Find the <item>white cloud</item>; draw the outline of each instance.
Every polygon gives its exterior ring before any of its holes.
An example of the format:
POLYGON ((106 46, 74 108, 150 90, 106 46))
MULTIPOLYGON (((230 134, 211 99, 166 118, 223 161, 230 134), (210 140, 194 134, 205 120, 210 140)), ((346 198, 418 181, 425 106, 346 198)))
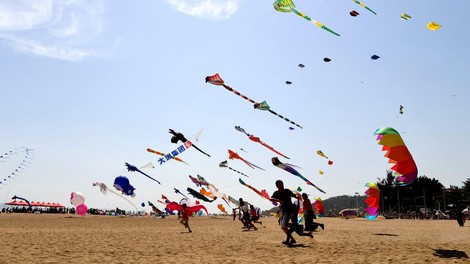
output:
POLYGON ((64 60, 75 61, 81 60, 91 55, 96 54, 94 43, 102 33, 103 29, 102 15, 104 8, 101 0, 2 0, 0 3, 0 40, 4 41, 14 48, 22 52, 64 60))
POLYGON ((190 15, 205 18, 217 20, 230 18, 238 9, 238 0, 165 0, 174 8, 180 12, 190 15))

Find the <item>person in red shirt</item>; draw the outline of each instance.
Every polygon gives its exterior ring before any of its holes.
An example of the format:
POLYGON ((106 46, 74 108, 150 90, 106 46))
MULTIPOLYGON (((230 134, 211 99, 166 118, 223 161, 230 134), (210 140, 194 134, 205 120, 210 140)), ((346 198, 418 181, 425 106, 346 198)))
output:
POLYGON ((182 207, 181 215, 181 219, 180 223, 182 224, 188 229, 189 233, 192 233, 192 231, 189 225, 189 216, 187 210, 187 205, 185 204, 183 204, 182 207))
POLYGON ((323 229, 324 229, 324 225, 322 224, 316 223, 312 220, 315 218, 315 214, 313 210, 311 201, 309 199, 307 194, 303 192, 302 197, 303 203, 303 207, 305 226, 305 231, 312 231, 316 230, 319 226, 323 229))

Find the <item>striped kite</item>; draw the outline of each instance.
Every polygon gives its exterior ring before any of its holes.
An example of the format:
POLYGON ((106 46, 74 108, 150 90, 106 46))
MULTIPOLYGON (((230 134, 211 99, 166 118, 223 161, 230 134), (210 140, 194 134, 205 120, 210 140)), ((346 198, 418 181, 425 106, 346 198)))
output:
POLYGON ((270 150, 283 157, 287 159, 291 159, 288 157, 276 150, 272 147, 260 140, 260 138, 256 137, 253 135, 247 133, 243 128, 239 126, 235 126, 235 129, 238 131, 243 133, 248 136, 248 137, 251 141, 256 142, 262 145, 270 150))
POLYGON ((362 7, 368 10, 376 15, 377 15, 377 13, 373 11, 373 10, 368 7, 363 3, 356 0, 351 0, 354 2, 358 4, 362 7))
POLYGON ((280 162, 278 158, 277 157, 273 157, 272 160, 272 164, 277 167, 282 169, 300 178, 306 182, 307 184, 312 186, 321 192, 326 194, 324 191, 307 179, 303 176, 289 164, 280 162))

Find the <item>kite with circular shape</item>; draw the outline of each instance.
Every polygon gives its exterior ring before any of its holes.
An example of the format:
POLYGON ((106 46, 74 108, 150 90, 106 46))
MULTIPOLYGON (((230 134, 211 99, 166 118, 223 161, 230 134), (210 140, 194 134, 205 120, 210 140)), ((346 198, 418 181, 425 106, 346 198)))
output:
MULTIPOLYGON (((163 156, 164 157, 168 155, 166 154, 161 152, 148 148, 147 147, 147 151, 151 153, 153 153, 157 155, 163 156)), ((190 165, 181 159, 177 157, 174 156, 171 158, 179 162, 186 163, 184 164, 190 165)))
POLYGON ((383 146, 382 150, 387 152, 384 156, 388 158, 390 163, 395 165, 391 168, 395 173, 400 175, 396 180, 400 186, 405 186, 410 184, 416 180, 418 173, 417 167, 415 162, 412 156, 399 133, 394 129, 390 127, 384 127, 376 130, 373 134, 377 136, 378 144, 383 146))
MULTIPOLYGON (((173 135, 170 141, 172 142, 170 143, 175 143, 175 144, 179 141, 181 141, 183 143, 191 142, 187 140, 183 134, 172 129, 169 129, 169 133, 173 135)), ((191 143, 191 147, 192 146, 205 155, 209 157, 211 156, 200 149, 195 145, 191 143)))
POLYGON ((431 22, 427 24, 427 28, 430 30, 434 31, 438 30, 441 26, 441 25, 435 22, 431 22))
POLYGON ((80 204, 76 206, 76 213, 81 216, 85 216, 87 213, 88 208, 86 204, 80 204))
POLYGON ((365 193, 368 197, 365 199, 365 203, 369 206, 365 209, 366 213, 366 219, 371 220, 372 220, 376 219, 379 213, 380 201, 380 191, 376 182, 370 182, 365 185, 368 188, 365 193))
POLYGON ((108 193, 106 192, 110 192, 124 199, 125 200, 136 209, 137 212, 138 210, 138 208, 129 200, 124 196, 116 192, 111 189, 108 188, 105 183, 99 182, 96 182, 92 183, 93 186, 101 188, 100 189, 100 192, 105 195, 108 193))
POLYGON ((223 168, 227 168, 231 170, 244 176, 249 177, 249 176, 237 170, 232 168, 229 165, 228 167, 228 163, 226 159, 225 161, 223 161, 219 163, 219 167, 223 168))
POLYGON ((260 140, 260 138, 256 137, 253 135, 247 133, 243 128, 239 126, 235 126, 235 129, 238 131, 243 133, 248 136, 248 138, 252 141, 260 144, 272 151, 281 156, 287 159, 291 159, 288 157, 276 150, 272 147, 260 140))
POLYGON ((326 194, 324 191, 307 179, 303 176, 289 164, 285 163, 282 163, 277 157, 273 157, 272 160, 272 164, 277 167, 286 171, 300 178, 306 182, 308 186, 309 185, 310 185, 317 189, 319 191, 326 194))
POLYGON ((258 103, 242 94, 230 87, 226 85, 217 72, 216 74, 212 76, 208 76, 204 79, 207 84, 208 82, 214 85, 221 86, 222 86, 229 91, 239 96, 253 104, 254 108, 259 110, 268 111, 273 114, 288 122, 301 128, 303 128, 302 127, 289 119, 281 115, 270 109, 270 106, 266 103, 268 102, 264 101, 260 103, 258 103))
POLYGON ((240 156, 235 152, 231 151, 233 150, 228 150, 229 155, 229 159, 238 159, 242 161, 246 164, 251 168, 254 169, 255 167, 262 170, 266 170, 262 168, 248 161, 247 161, 240 156))
POLYGON ((159 184, 162 184, 157 180, 155 179, 138 169, 137 167, 126 162, 125 165, 126 166, 128 171, 133 172, 138 172, 151 179, 159 184))
POLYGON ((356 3, 362 7, 368 10, 376 15, 377 15, 377 13, 368 7, 363 3, 356 0, 351 0, 356 3))
POLYGON ((115 178, 113 186, 114 187, 118 190, 122 192, 122 194, 129 195, 127 196, 135 197, 135 193, 134 192, 135 188, 131 185, 128 178, 124 176, 119 176, 115 178))
POLYGON ((291 12, 311 22, 315 25, 337 36, 341 36, 340 35, 320 22, 313 19, 301 12, 295 9, 295 5, 292 0, 276 0, 273 4, 275 10, 280 12, 289 13, 291 12))

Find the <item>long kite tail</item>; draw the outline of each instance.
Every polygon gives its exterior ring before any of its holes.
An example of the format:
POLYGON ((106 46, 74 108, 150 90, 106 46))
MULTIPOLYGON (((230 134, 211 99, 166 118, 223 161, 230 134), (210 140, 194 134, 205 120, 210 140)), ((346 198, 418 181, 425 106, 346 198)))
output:
POLYGON ((211 157, 211 156, 200 149, 195 145, 193 143, 192 146, 202 153, 209 157, 211 157))
POLYGON ((136 170, 139 172, 149 178, 153 180, 159 184, 161 185, 161 183, 157 180, 143 172, 139 170, 136 170))
POLYGON ((376 15, 377 15, 377 13, 368 7, 363 3, 359 1, 355 0, 351 0, 354 2, 358 4, 362 7, 368 10, 376 15))
POLYGON ((230 87, 224 84, 222 84, 224 88, 230 91, 246 100, 254 104, 256 103, 255 101, 251 99, 237 91, 230 87))
POLYGON ((283 157, 287 159, 291 159, 288 157, 276 150, 272 147, 262 141, 259 141, 260 144, 264 146, 270 150, 283 157))
POLYGON ((340 35, 326 26, 324 25, 320 22, 312 19, 303 13, 293 8, 292 7, 292 12, 305 19, 311 22, 315 25, 337 36, 341 36, 340 35))
POLYGON ((303 129, 304 128, 291 120, 281 115, 270 109, 268 109, 268 111, 277 116, 292 124, 297 126, 298 127, 303 129))
MULTIPOLYGON (((166 154, 163 153, 149 148, 147 148, 147 150, 148 152, 156 154, 161 156, 165 156, 166 154)), ((179 162, 185 163, 185 164, 189 165, 188 163, 177 157, 173 156, 172 158, 179 162)))

